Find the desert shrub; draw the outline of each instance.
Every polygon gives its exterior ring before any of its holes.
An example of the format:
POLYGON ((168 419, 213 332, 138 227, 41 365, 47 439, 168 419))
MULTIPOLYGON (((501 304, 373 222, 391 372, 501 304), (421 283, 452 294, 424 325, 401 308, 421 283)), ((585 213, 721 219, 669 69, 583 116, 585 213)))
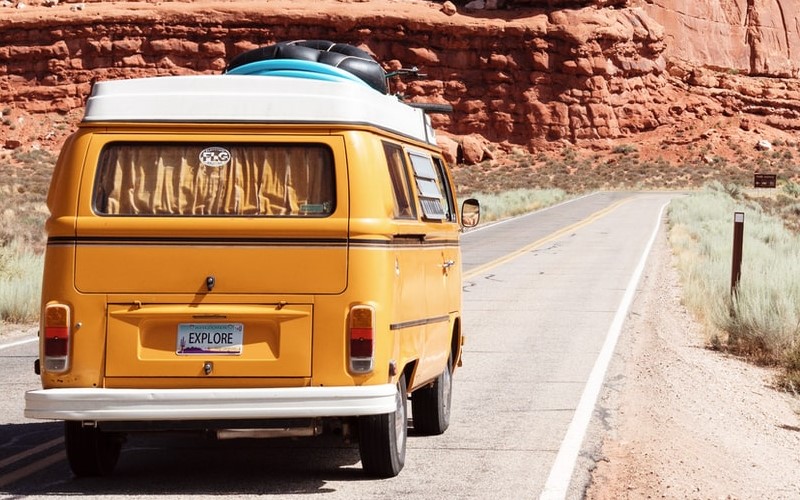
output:
POLYGON ((800 184, 793 181, 789 181, 783 185, 783 190, 786 194, 795 198, 800 198, 800 184))
POLYGON ((800 342, 800 237, 787 230, 780 219, 766 215, 757 204, 730 196, 728 187, 715 182, 706 191, 673 201, 670 207, 670 237, 684 284, 684 298, 687 305, 712 325, 709 342, 764 362, 781 363, 790 375, 791 357, 800 342), (745 213, 744 244, 741 281, 735 294, 731 294, 731 282, 733 215, 737 210, 745 213))
POLYGON ((10 322, 32 322, 38 317, 43 265, 43 255, 34 252, 23 242, 16 240, 0 248, 0 320, 10 322))
POLYGON ((783 387, 795 394, 800 394, 800 343, 798 343, 786 354, 785 369, 785 375, 782 380, 783 387))
POLYGON ((526 213, 558 203, 566 198, 566 193, 560 189, 529 189, 519 188, 497 193, 475 192, 465 198, 477 198, 481 204, 481 222, 488 222, 526 213))
POLYGON ((577 159, 577 153, 575 149, 571 147, 567 147, 562 150, 561 154, 564 160, 569 163, 574 163, 577 159))
POLYGON ((628 154, 637 152, 638 150, 636 146, 632 144, 622 144, 614 147, 612 151, 613 153, 626 155, 628 154))
POLYGON ((48 214, 45 201, 56 156, 44 150, 33 149, 29 151, 18 150, 0 160, 0 246, 7 246, 14 240, 20 240, 37 252, 43 251, 45 238, 43 227, 48 214))
POLYGON ((728 183, 725 187, 725 191, 731 198, 736 199, 740 199, 743 193, 742 188, 738 184, 732 183, 728 183))
POLYGON ((786 205, 782 208, 782 212, 785 218, 796 218, 800 217, 800 203, 792 203, 786 205))

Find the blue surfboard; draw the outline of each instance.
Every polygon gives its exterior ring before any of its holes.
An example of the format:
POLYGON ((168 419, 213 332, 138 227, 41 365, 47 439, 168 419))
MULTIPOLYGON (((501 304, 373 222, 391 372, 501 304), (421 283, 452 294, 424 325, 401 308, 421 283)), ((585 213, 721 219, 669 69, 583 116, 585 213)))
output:
POLYGON ((245 64, 229 70, 226 74, 241 75, 279 76, 328 81, 343 81, 354 82, 370 87, 367 83, 350 72, 322 63, 311 61, 288 59, 269 59, 245 64))

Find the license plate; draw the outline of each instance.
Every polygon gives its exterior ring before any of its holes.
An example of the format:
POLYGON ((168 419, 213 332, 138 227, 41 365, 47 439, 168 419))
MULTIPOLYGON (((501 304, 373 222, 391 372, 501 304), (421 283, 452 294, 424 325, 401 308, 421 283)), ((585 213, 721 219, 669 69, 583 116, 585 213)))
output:
POLYGON ((178 325, 177 346, 177 354, 182 355, 238 355, 242 354, 243 334, 243 324, 239 323, 183 323, 178 325))

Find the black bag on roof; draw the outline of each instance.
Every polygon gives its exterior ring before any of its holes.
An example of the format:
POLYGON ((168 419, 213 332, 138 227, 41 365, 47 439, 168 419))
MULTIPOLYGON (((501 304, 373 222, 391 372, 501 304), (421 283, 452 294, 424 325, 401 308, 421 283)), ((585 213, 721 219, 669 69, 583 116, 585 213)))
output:
POLYGON ((323 40, 297 40, 286 42, 281 42, 247 51, 237 56, 229 63, 226 71, 254 62, 273 59, 292 59, 323 63, 349 72, 361 79, 374 89, 384 94, 388 92, 385 72, 381 66, 365 51, 355 46, 323 40))

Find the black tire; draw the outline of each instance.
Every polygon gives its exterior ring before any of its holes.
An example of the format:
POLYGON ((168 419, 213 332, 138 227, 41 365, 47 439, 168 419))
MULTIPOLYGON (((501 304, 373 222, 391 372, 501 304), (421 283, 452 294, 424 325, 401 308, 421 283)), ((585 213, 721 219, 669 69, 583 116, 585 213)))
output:
POLYGON ((413 424, 414 432, 422 435, 439 435, 445 432, 449 426, 451 410, 452 388, 452 354, 444 371, 437 378, 432 385, 414 391, 411 396, 413 424))
POLYGON ((406 102, 406 104, 412 107, 422 109, 426 113, 430 114, 435 113, 449 114, 453 112, 453 106, 450 104, 428 103, 410 102, 406 102))
POLYGON ((359 417, 359 447, 363 470, 370 476, 381 478, 388 478, 396 476, 403 468, 405 459, 407 430, 407 412, 406 405, 407 397, 405 376, 401 375, 397 385, 396 406, 395 412, 381 415, 371 415, 359 417))
POLYGON ((78 477, 106 476, 112 473, 117 463, 124 438, 122 434, 104 432, 94 427, 84 427, 80 421, 65 421, 65 442, 68 461, 73 472, 78 477))

